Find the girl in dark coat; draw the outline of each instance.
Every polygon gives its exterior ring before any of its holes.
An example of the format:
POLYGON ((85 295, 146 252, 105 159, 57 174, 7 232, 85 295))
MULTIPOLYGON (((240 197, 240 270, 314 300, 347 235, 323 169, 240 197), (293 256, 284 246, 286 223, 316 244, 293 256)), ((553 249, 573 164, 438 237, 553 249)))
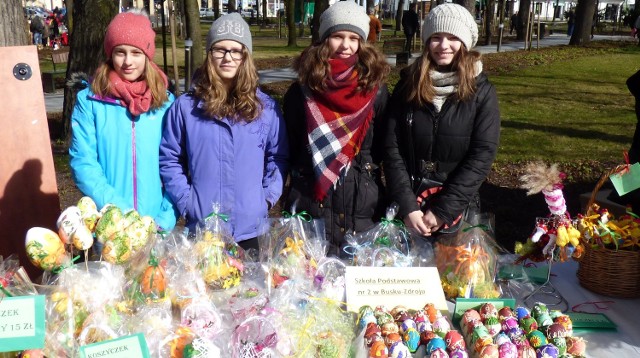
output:
POLYGON ((477 26, 472 16, 464 7, 454 4, 442 4, 432 9, 424 23, 422 36, 425 46, 423 54, 410 66, 405 69, 392 97, 388 124, 384 170, 389 197, 400 205, 399 213, 408 227, 426 236, 455 227, 466 208, 479 207, 478 189, 486 178, 496 155, 500 130, 500 119, 496 91, 482 70, 479 53, 470 49, 477 43, 478 33, 477 26), (438 186, 441 190, 419 203, 415 194, 425 197, 427 192, 434 192, 438 186))
POLYGON ((366 42, 369 29, 369 18, 364 9, 353 2, 336 2, 324 12, 320 20, 320 41, 308 47, 294 62, 294 68, 298 73, 298 79, 285 94, 283 110, 289 136, 291 171, 291 189, 285 203, 285 208, 290 209, 294 204, 297 212, 306 211, 316 219, 324 219, 327 239, 330 243, 329 255, 341 255, 344 235, 369 229, 381 215, 379 206, 383 204, 379 165, 382 159, 384 126, 379 123, 383 116, 388 95, 384 81, 389 71, 389 67, 385 59, 376 48, 366 42))

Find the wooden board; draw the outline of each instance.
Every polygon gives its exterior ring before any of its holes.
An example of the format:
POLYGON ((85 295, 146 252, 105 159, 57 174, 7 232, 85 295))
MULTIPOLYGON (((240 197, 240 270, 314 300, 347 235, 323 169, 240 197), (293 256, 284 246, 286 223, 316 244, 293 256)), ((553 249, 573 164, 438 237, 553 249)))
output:
POLYGON ((54 229, 60 208, 55 172, 52 155, 37 51, 35 46, 16 46, 14 47, 0 47, 0 96, 2 103, 0 115, 0 254, 5 258, 11 254, 19 255, 21 265, 25 267, 32 279, 37 278, 41 272, 29 262, 26 256, 24 244, 25 234, 29 228, 39 226, 54 229), (25 63, 31 68, 32 76, 24 81, 13 76, 15 64, 25 63))

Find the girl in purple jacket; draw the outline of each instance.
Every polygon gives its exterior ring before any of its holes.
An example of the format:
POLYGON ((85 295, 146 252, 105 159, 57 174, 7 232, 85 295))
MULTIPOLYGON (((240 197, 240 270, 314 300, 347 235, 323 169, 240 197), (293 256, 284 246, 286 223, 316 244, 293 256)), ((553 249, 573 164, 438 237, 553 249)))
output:
POLYGON ((251 56, 252 44, 250 28, 237 12, 220 17, 213 23, 207 37, 207 59, 196 72, 193 90, 177 99, 169 111, 166 126, 160 148, 160 171, 166 190, 190 229, 212 212, 213 204, 218 203, 222 206, 220 212, 229 215, 228 225, 236 241, 245 249, 257 248, 258 223, 261 218, 266 218, 268 211, 278 200, 281 194, 288 161, 288 148, 287 137, 281 114, 276 102, 258 89, 258 76, 251 56))

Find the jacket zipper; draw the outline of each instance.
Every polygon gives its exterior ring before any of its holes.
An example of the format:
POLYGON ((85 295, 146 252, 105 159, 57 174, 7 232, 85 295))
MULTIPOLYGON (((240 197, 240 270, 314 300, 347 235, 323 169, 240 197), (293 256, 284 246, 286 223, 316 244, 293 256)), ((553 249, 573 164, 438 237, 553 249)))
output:
POLYGON ((137 171, 136 148, 136 142, 135 125, 135 121, 132 121, 132 149, 133 183, 133 205, 135 210, 138 210, 137 203, 137 171))

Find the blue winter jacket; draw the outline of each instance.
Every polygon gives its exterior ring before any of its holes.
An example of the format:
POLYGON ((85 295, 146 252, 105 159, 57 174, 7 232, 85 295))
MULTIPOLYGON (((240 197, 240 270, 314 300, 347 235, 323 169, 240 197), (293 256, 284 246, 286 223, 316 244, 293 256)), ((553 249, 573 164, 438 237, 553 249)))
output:
POLYGON ((78 93, 71 120, 72 132, 72 139, 69 151, 71 168, 74 179, 81 192, 94 200, 99 209, 108 203, 115 204, 123 210, 136 209, 140 214, 153 217, 157 225, 164 229, 171 229, 175 226, 177 214, 171 201, 164 193, 159 171, 159 148, 166 111, 174 100, 173 95, 169 93, 169 100, 160 108, 135 117, 114 98, 100 98, 92 93, 89 87, 78 93))
POLYGON ((186 94, 178 98, 168 112, 167 121, 160 148, 160 172, 166 189, 181 215, 185 216, 188 228, 193 229, 196 223, 211 213, 214 202, 221 205, 221 213, 229 215, 229 228, 237 242, 257 237, 259 220, 267 217, 268 204, 275 205, 282 193, 284 180, 288 167, 288 144, 286 130, 279 107, 273 99, 259 90, 257 94, 263 108, 259 117, 249 123, 226 118, 211 118, 205 114, 201 101, 192 94, 186 94))

